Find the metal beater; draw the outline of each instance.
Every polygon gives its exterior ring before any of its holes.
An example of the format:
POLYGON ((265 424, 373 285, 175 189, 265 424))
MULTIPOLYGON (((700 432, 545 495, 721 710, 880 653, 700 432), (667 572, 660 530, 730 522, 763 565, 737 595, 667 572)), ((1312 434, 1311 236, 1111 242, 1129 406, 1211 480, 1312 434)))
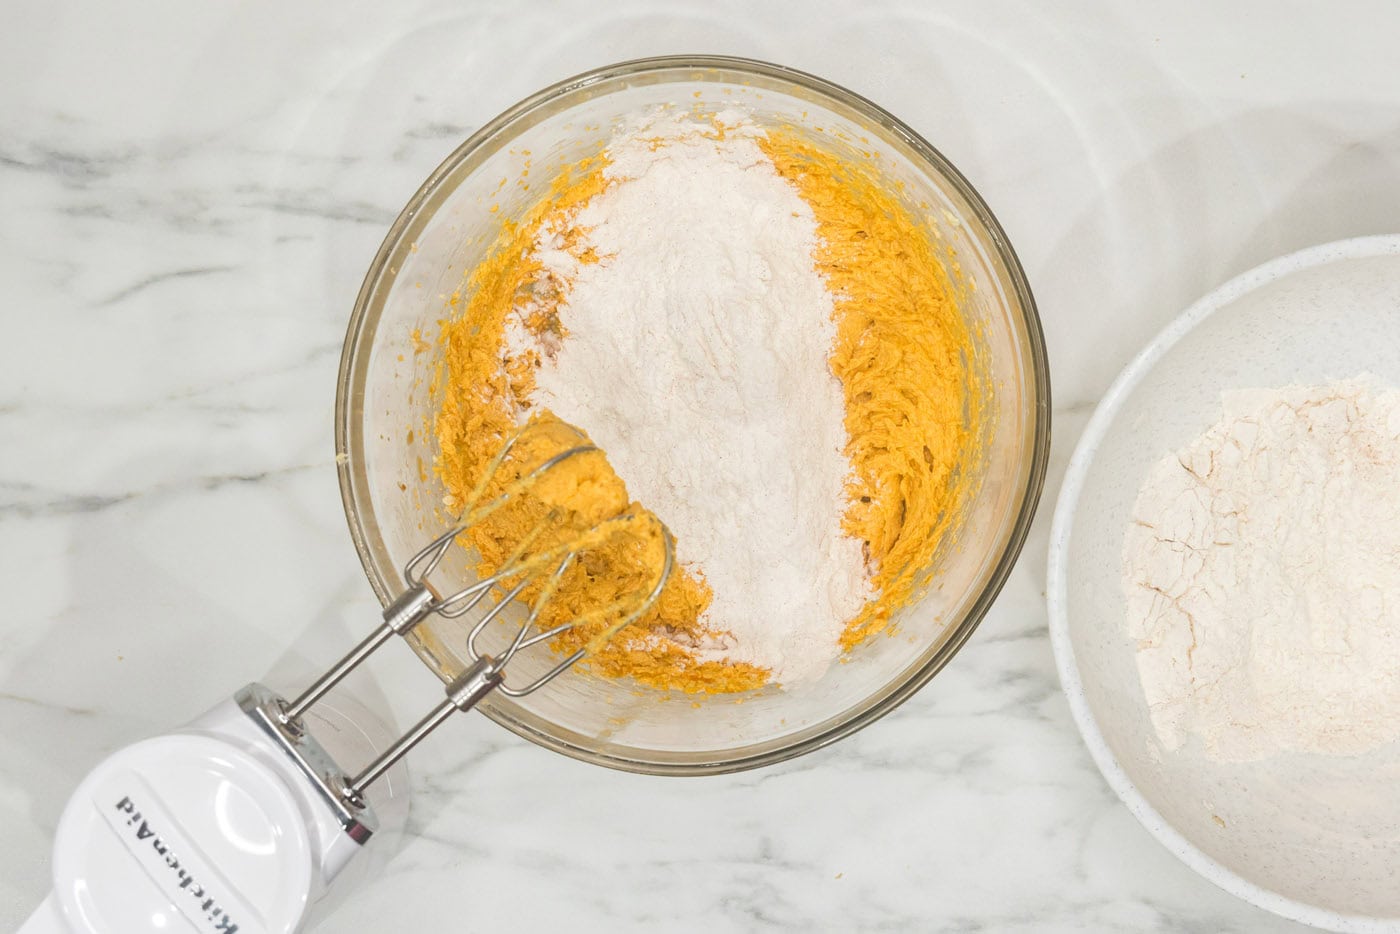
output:
POLYGON ((84 780, 70 800, 57 828, 53 865, 54 890, 21 930, 21 934, 105 934, 152 931, 209 934, 268 934, 297 931, 308 910, 380 825, 365 791, 455 711, 468 711, 494 690, 518 699, 539 690, 588 654, 581 647, 526 684, 510 684, 505 669, 520 654, 590 620, 608 623, 594 646, 647 613, 659 596, 675 564, 671 533, 650 513, 620 515, 599 523, 562 545, 530 551, 557 512, 528 534, 494 573, 445 597, 429 580, 459 535, 528 490, 563 461, 599 450, 568 425, 580 441, 518 475, 489 501, 484 493, 509 464, 520 441, 538 427, 534 421, 508 438, 466 504, 460 523, 416 554, 402 569, 408 588, 384 610, 382 623, 292 701, 256 682, 180 730, 126 747, 105 760, 84 780), (446 699, 353 774, 344 770, 307 723, 319 701, 395 634, 406 636, 430 616, 459 617, 487 605, 465 640, 472 663, 446 687, 446 699), (561 579, 579 555, 620 535, 660 535, 661 557, 652 585, 543 630, 538 622, 561 579), (503 651, 491 655, 481 647, 483 633, 534 582, 541 590, 503 651))

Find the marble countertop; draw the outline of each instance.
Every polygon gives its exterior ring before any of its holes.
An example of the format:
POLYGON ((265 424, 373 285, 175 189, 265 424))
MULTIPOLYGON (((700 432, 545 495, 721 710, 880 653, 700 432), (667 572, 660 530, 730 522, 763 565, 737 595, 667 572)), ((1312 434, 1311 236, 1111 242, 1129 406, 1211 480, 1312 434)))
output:
MULTIPOLYGON (((764 58, 822 74, 884 104, 943 150, 987 197, 1020 253, 1039 301, 1053 364, 1055 441, 1046 499, 1019 565, 990 616, 952 664, 898 712, 835 746, 767 770, 683 781, 625 775, 551 755, 479 718, 458 718, 414 755, 411 834, 377 879, 344 900, 316 931, 639 930, 1259 931, 1293 929, 1201 880, 1154 842, 1110 792, 1081 744, 1056 681, 1042 600, 1049 505, 1086 416, 1123 363, 1182 307, 1225 279, 1279 253, 1331 239, 1395 231, 1400 213, 1400 98, 1392 47, 1400 12, 1393 4, 845 3, 769 4, 680 2, 598 4, 163 2, 112 4, 11 0, 0 15, 0 280, 5 338, 0 344, 0 791, 0 928, 13 929, 46 892, 53 826, 72 787, 105 752, 184 721, 265 672, 281 684, 316 669, 378 616, 341 515, 331 435, 334 384, 344 327, 364 270, 400 206, 435 165, 480 123, 532 90, 587 67, 650 54, 708 50, 764 58)), ((422 709, 438 690, 401 646, 374 663, 402 721, 422 709)))

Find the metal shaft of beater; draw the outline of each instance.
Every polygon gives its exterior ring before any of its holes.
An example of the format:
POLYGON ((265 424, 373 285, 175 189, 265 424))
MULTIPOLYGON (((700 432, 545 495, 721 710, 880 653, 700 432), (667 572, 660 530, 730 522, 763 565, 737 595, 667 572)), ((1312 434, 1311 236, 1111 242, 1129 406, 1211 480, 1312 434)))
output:
POLYGON ((483 656, 447 686, 447 698, 438 705, 374 760, 347 785, 346 794, 353 799, 359 799, 368 787, 453 714, 458 711, 468 711, 502 682, 502 675, 496 660, 490 656, 483 656))
POLYGON ((365 660, 394 634, 406 635, 431 612, 437 595, 424 584, 420 583, 407 590, 384 611, 384 622, 311 685, 284 710, 284 718, 289 721, 296 720, 365 660))
POLYGON ((322 675, 286 708, 285 715, 288 720, 296 720, 394 634, 394 629, 386 622, 380 626, 322 675))
POLYGON ((430 713, 416 724, 393 745, 372 762, 357 776, 351 781, 348 787, 349 794, 355 797, 361 796, 367 787, 379 778, 398 761, 456 711, 455 705, 449 700, 444 700, 430 713))

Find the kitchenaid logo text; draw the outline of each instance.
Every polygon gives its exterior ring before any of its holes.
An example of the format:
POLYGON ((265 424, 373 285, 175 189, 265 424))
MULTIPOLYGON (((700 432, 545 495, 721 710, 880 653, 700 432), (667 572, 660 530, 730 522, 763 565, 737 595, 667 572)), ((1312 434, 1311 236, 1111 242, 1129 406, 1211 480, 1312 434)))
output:
POLYGON ((231 920, 225 911, 197 880, 182 865, 180 859, 151 827, 129 797, 123 797, 116 803, 116 810, 127 817, 124 824, 134 832, 136 842, 150 845, 173 875, 173 881, 178 889, 186 893, 197 902, 206 919, 213 925, 212 930, 226 934, 236 934, 239 926, 231 920))

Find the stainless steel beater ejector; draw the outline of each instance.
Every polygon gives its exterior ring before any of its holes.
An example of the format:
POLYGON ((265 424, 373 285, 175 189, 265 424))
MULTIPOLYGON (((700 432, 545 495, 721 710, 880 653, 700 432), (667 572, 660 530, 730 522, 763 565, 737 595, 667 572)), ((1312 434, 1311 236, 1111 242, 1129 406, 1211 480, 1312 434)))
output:
POLYGON ((367 837, 374 828, 363 792, 455 711, 468 711, 494 690, 518 698, 537 691, 586 655, 587 647, 576 650, 526 685, 508 683, 504 670, 519 653, 542 644, 587 621, 606 621, 605 636, 617 632, 646 613, 658 598, 674 566, 674 543, 668 530, 650 513, 624 513, 599 523, 565 543, 531 552, 530 547, 559 515, 555 510, 527 534, 494 573, 445 597, 428 581, 460 534, 528 490, 564 461, 598 449, 573 427, 554 420, 544 429, 536 420, 514 433, 494 458, 463 510, 460 522, 415 555, 403 568, 408 588, 383 611, 383 623, 290 702, 256 684, 244 689, 237 697, 239 704, 288 752, 333 807, 346 831, 354 837, 359 826, 367 837), (446 687, 446 698, 352 778, 343 773, 308 732, 301 717, 394 634, 406 636, 431 615, 456 618, 478 608, 496 588, 508 588, 471 627, 465 644, 472 663, 446 687), (578 555, 622 535, 660 535, 662 556, 650 585, 543 630, 539 626, 540 615, 578 555), (561 450, 532 468, 524 469, 495 497, 482 501, 493 480, 512 460, 520 441, 533 431, 566 429, 580 442, 561 450), (491 655, 478 645, 488 627, 534 581, 541 586, 525 618, 503 650, 491 655))

